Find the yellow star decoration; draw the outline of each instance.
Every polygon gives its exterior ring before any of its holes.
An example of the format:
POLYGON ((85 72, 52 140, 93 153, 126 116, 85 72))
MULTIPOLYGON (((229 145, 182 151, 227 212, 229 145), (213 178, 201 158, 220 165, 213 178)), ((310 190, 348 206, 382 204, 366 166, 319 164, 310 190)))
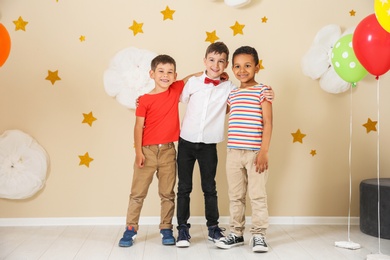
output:
POLYGON ((350 16, 355 16, 356 12, 356 11, 352 9, 349 13, 350 13, 350 16))
POLYGON ((316 151, 317 150, 311 150, 310 154, 313 156, 315 156, 317 154, 316 151))
POLYGON ((293 143, 296 142, 304 143, 302 141, 302 139, 307 135, 302 133, 301 133, 300 129, 298 129, 296 133, 291 133, 291 134, 293 137, 293 143))
POLYGON ((261 60, 259 60, 259 66, 260 70, 265 69, 263 65, 262 64, 263 61, 261 60))
POLYGON ((79 166, 84 165, 87 167, 89 167, 90 162, 94 160, 94 159, 89 156, 88 152, 87 152, 83 155, 79 155, 80 161, 79 166))
POLYGON ((133 25, 128 28, 133 31, 133 34, 134 36, 139 33, 143 33, 142 27, 143 25, 143 23, 137 23, 134 19, 133 21, 133 25))
POLYGON ((267 23, 268 19, 265 15, 264 17, 261 18, 262 22, 263 23, 267 23))
POLYGON ((28 22, 23 20, 21 16, 19 16, 18 20, 13 21, 13 22, 15 25, 15 31, 20 30, 26 31, 25 30, 25 28, 28 23, 28 22))
POLYGON ((61 79, 58 75, 58 70, 57 70, 53 72, 49 70, 48 71, 48 75, 45 79, 50 81, 52 84, 53 86, 54 84, 57 80, 61 80, 61 79))
POLYGON ((216 31, 215 30, 212 32, 206 32, 207 36, 206 40, 204 41, 208 42, 207 41, 211 43, 213 43, 219 39, 220 38, 216 35, 216 31))
POLYGON ((164 15, 163 20, 164 20, 168 19, 173 20, 173 15, 175 12, 175 10, 171 10, 167 5, 166 8, 166 9, 160 12, 163 14, 163 17, 164 15))
POLYGON ((230 27, 233 31, 233 36, 235 36, 237 34, 243 34, 243 28, 246 26, 242 24, 242 25, 240 24, 236 21, 234 25, 230 27))
POLYGON ((91 110, 91 112, 87 114, 83 113, 84 118, 82 122, 82 123, 86 123, 90 126, 92 126, 92 125, 95 120, 97 120, 93 115, 91 110))
POLYGON ((86 40, 86 37, 83 35, 82 34, 79 38, 80 42, 82 42, 86 40))
POLYGON ((366 128, 366 132, 369 133, 371 131, 377 131, 376 127, 377 121, 373 121, 369 118, 368 117, 367 123, 366 123, 362 125, 366 128))

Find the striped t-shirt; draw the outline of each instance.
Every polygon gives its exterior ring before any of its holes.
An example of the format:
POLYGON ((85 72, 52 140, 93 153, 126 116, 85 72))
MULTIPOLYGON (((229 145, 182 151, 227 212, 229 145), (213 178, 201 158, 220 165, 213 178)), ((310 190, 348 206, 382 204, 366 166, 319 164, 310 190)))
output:
POLYGON ((264 92, 268 88, 261 84, 252 87, 232 90, 228 99, 228 104, 230 107, 228 130, 228 140, 227 147, 233 149, 258 150, 260 149, 262 140, 263 124, 262 108, 261 104, 265 99, 264 92))

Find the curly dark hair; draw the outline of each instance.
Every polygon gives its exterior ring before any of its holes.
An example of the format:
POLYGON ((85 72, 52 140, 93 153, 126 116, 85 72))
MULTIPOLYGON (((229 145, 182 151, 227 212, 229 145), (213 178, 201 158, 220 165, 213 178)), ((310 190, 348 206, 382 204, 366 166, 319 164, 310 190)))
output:
POLYGON ((232 59, 234 63, 234 57, 240 54, 248 54, 252 56, 254 60, 255 64, 257 64, 259 63, 259 59, 258 54, 255 48, 248 46, 242 46, 237 49, 234 51, 232 59))

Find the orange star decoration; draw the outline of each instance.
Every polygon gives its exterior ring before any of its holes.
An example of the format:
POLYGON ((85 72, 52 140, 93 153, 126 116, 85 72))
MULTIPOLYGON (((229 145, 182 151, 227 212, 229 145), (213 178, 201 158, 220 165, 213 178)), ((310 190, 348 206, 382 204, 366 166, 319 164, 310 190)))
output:
POLYGON ((57 80, 61 80, 61 79, 58 75, 58 70, 57 70, 53 72, 49 70, 48 71, 48 75, 45 79, 50 81, 52 84, 53 86, 54 84, 57 80))
POLYGON ((259 66, 260 70, 265 69, 263 65, 262 64, 263 61, 261 60, 259 60, 259 66))
POLYGON ((79 155, 80 161, 79 166, 84 165, 87 167, 89 167, 90 162, 94 160, 94 159, 89 156, 88 152, 87 152, 83 155, 79 155))
POLYGON ((317 150, 311 150, 310 154, 313 156, 315 156, 317 154, 316 151, 317 150))
POLYGON ((139 33, 143 33, 142 27, 143 25, 143 23, 137 23, 134 19, 133 21, 133 25, 128 28, 133 31, 133 35, 135 36, 136 35, 139 33))
POLYGON ((350 16, 355 16, 356 12, 356 11, 352 9, 349 13, 350 13, 350 16))
POLYGON ((368 117, 367 123, 366 123, 362 125, 366 128, 366 132, 369 133, 371 131, 377 131, 376 127, 377 121, 373 121, 369 118, 368 117))
POLYGON ((264 17, 261 18, 262 22, 263 23, 267 23, 268 19, 265 15, 264 17))
POLYGON ((83 35, 82 34, 79 38, 80 42, 86 41, 84 40, 87 38, 83 35))
POLYGON ((164 15, 163 20, 164 20, 168 19, 173 20, 173 15, 175 12, 175 10, 171 10, 167 5, 166 8, 166 9, 160 12, 163 14, 163 17, 164 15))
POLYGON ((23 20, 21 16, 19 16, 18 20, 13 21, 13 22, 15 25, 15 31, 21 30, 25 31, 25 28, 28 23, 28 22, 23 20))
POLYGON ((302 139, 307 135, 302 133, 301 133, 300 129, 298 129, 296 133, 291 133, 291 134, 293 137, 293 143, 296 142, 304 143, 302 141, 302 139))
POLYGON ((216 31, 214 29, 214 31, 210 33, 211 32, 206 32, 207 36, 206 40, 204 41, 208 42, 207 41, 211 43, 213 43, 219 39, 220 38, 216 35, 216 31))
POLYGON ((91 110, 91 112, 87 114, 83 113, 84 119, 82 122, 82 123, 86 123, 90 126, 92 126, 93 122, 96 120, 97 120, 93 115, 91 110))
POLYGON ((237 35, 238 34, 243 34, 243 29, 245 26, 246 25, 242 25, 240 24, 236 21, 234 25, 230 27, 233 31, 233 36, 237 35))

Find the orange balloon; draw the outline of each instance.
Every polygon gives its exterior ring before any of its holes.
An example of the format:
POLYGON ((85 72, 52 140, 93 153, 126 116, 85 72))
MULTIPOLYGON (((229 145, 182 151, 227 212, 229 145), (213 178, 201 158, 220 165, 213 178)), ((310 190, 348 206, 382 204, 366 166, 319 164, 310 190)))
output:
POLYGON ((6 28, 0 23, 0 67, 5 63, 9 55, 11 47, 11 40, 8 32, 6 28))

